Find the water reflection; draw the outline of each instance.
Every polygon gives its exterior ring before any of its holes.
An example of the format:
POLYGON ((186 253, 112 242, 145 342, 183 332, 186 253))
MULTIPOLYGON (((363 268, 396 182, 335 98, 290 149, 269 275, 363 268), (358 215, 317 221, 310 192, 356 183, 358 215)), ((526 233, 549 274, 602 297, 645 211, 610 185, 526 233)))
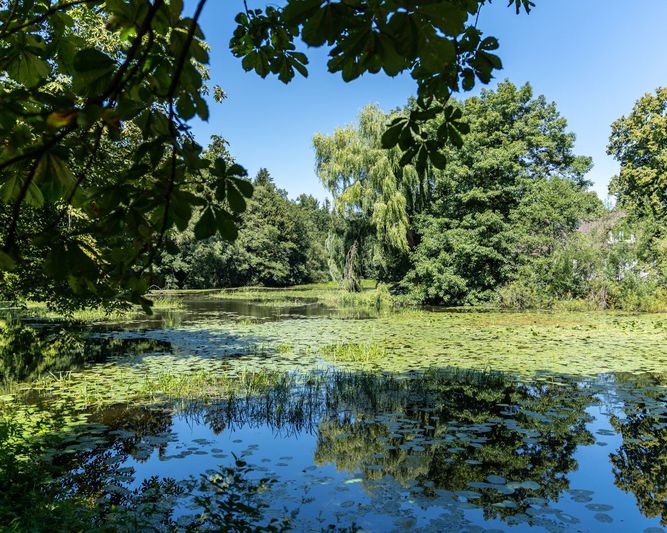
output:
POLYGON ((35 327, 27 326, 20 322, 0 324, 0 385, 16 382, 32 381, 48 374, 55 374, 79 369, 91 364, 105 361, 117 357, 150 353, 165 353, 170 351, 170 343, 140 336, 126 338, 110 335, 99 335, 85 327, 65 327, 56 323, 35 327))
MULTIPOLYGON (((646 516, 660 518, 662 526, 667 525, 667 396, 665 387, 667 376, 646 375, 638 384, 636 379, 630 379, 628 383, 636 386, 624 388, 621 398, 622 404, 619 412, 611 416, 611 423, 615 431, 622 436, 623 442, 619 449, 610 455, 616 485, 624 491, 634 494, 641 512, 646 516)), ((624 376, 623 381, 629 380, 624 376)))
POLYGON ((333 317, 343 319, 370 319, 378 316, 378 311, 368 308, 333 307, 322 302, 316 298, 304 297, 296 297, 284 298, 277 301, 253 300, 234 298, 226 299, 213 292, 205 294, 185 294, 177 300, 183 305, 178 309, 157 309, 151 317, 144 316, 118 322, 118 324, 128 327, 145 329, 150 328, 175 327, 192 325, 217 324, 228 322, 270 322, 308 318, 312 319, 333 317))
POLYGON ((232 453, 246 457, 250 478, 264 480, 271 504, 266 503, 267 519, 284 520, 286 508, 291 512, 292 527, 307 529, 318 521, 380 529, 396 527, 438 528, 444 524, 523 525, 559 530, 574 525, 586 529, 605 522, 623 520, 626 525, 650 527, 666 516, 665 501, 667 446, 663 388, 657 382, 639 383, 626 377, 595 380, 546 375, 529 382, 506 374, 452 370, 403 375, 329 372, 307 375, 283 375, 259 390, 214 402, 188 402, 156 408, 117 405, 97 413, 92 421, 105 427, 106 444, 85 452, 56 456, 53 462, 69 472, 63 479, 74 490, 117 504, 134 500, 146 490, 168 492, 175 517, 193 519, 188 506, 203 499, 212 486, 196 482, 191 475, 233 465, 232 453), (619 488, 636 496, 641 515, 630 498, 619 499, 615 488, 600 477, 587 486, 572 481, 580 474, 612 469, 619 488), (620 448, 607 457, 597 436, 618 435, 623 438, 620 448), (600 449, 593 461, 581 464, 582 449, 600 449), (593 432, 604 418, 610 419, 613 430, 593 432), (155 478, 156 473, 167 471, 167 479, 155 478), (611 396, 621 401, 611 405, 611 396))
POLYGON ((339 469, 364 472, 366 479, 377 480, 388 474, 405 485, 415 481, 433 493, 437 488, 457 492, 483 510, 485 519, 523 514, 538 502, 556 501, 569 486, 566 474, 578 467, 573 455, 577 446, 591 444, 594 440, 585 423, 591 419, 585 410, 594 400, 585 388, 575 382, 559 384, 545 383, 525 384, 500 374, 454 372, 432 372, 423 379, 369 379, 360 388, 356 379, 339 381, 332 397, 337 411, 345 414, 329 418, 320 425, 315 459, 318 464, 335 463, 339 469))

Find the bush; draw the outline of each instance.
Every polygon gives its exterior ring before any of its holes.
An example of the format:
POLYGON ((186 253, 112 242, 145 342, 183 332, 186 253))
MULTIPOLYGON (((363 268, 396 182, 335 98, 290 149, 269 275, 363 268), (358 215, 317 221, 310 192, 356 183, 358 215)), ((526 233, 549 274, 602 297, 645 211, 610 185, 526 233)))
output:
POLYGON ((624 276, 621 280, 610 282, 606 280, 601 280, 593 285, 593 289, 591 293, 591 301, 596 304, 598 308, 643 312, 655 312, 667 310, 667 292, 659 286, 655 279, 630 272, 624 276))
POLYGON ((515 309, 519 310, 532 309, 547 309, 553 306, 552 298, 536 283, 531 280, 518 280, 501 287, 497 292, 500 306, 507 309, 515 309))

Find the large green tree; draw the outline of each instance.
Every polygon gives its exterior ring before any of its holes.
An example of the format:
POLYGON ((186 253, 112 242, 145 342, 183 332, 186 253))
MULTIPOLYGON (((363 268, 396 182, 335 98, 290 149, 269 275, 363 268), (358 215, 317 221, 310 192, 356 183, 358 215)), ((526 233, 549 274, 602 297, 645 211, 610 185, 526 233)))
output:
MULTIPOLYGON (((242 212, 251 193, 243 168, 219 158, 212 162, 192 136, 187 122, 196 115, 205 120, 209 117, 204 76, 209 53, 199 23, 207 0, 198 0, 189 16, 183 13, 183 0, 1 0, 0 5, 0 201, 0 263, 3 286, 28 287, 27 279, 45 288, 37 296, 44 299, 66 292, 82 300, 121 298, 148 306, 143 295, 153 281, 153 266, 170 241, 167 234, 175 228, 185 230, 195 212, 203 212, 198 234, 211 233, 211 228, 232 239, 237 231, 234 213, 242 212)), ((446 102, 453 91, 472 89, 476 82, 488 83, 502 62, 494 53, 499 42, 482 34, 476 23, 479 11, 489 0, 362 1, 288 0, 282 8, 241 9, 230 47, 246 69, 289 82, 296 73, 307 75, 307 56, 296 47, 299 40, 311 47, 328 46, 330 72, 340 72, 345 81, 382 70, 391 76, 408 71, 416 81, 419 99, 412 113, 393 122, 383 144, 400 147, 421 169, 429 157, 441 163, 440 149, 447 140, 423 127, 423 121, 451 106, 446 102)), ((530 0, 511 0, 518 11, 532 7, 530 0)), ((450 135, 459 138, 454 120, 450 135)), ((221 99, 223 91, 215 87, 214 95, 221 99)))
POLYGON ((361 255, 362 274, 385 278, 395 271, 395 262, 405 257, 414 241, 413 228, 414 216, 424 207, 426 200, 424 188, 425 173, 419 174, 413 164, 401 164, 402 152, 399 147, 383 148, 382 136, 389 117, 376 106, 370 105, 365 107, 359 115, 358 124, 336 129, 331 135, 316 134, 313 140, 316 157, 316 170, 323 184, 333 197, 336 221, 332 228, 331 241, 338 240, 339 246, 330 248, 340 273, 344 270, 344 261, 354 245, 361 255))
POLYGON ((667 87, 657 89, 654 94, 648 93, 638 100, 630 114, 621 118, 612 124, 612 131, 607 152, 621 163, 620 173, 614 177, 610 185, 610 192, 616 196, 620 205, 633 211, 642 216, 651 216, 661 221, 667 220, 667 87))
POLYGON ((502 82, 495 91, 484 90, 480 96, 467 99, 461 106, 462 118, 470 125, 470 131, 462 148, 450 148, 445 153, 449 163, 443 171, 434 171, 434 187, 430 205, 416 220, 418 243, 411 257, 411 266, 402 283, 419 301, 457 305, 489 300, 494 297, 495 289, 511 277, 518 264, 517 257, 520 253, 531 253, 546 245, 561 231, 571 231, 579 220, 595 210, 596 199, 584 192, 588 185, 584 177, 591 165, 591 159, 573 154, 575 136, 567 131, 567 122, 543 96, 535 97, 529 84, 519 87, 509 82, 502 82), (565 191, 573 202, 569 211, 543 210, 547 199, 565 191), (541 204, 540 213, 535 213, 535 207, 541 204))

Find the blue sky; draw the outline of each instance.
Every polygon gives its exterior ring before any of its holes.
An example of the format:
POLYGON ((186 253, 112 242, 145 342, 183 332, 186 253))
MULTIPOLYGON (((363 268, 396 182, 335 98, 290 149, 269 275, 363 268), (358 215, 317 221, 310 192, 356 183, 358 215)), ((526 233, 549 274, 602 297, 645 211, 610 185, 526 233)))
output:
MULTIPOLYGON (((534 0, 537 5, 530 15, 517 16, 504 0, 497 0, 482 11, 479 26, 485 33, 499 37, 504 68, 495 80, 509 79, 517 84, 531 82, 536 92, 554 101, 577 137, 576 153, 593 157, 595 166, 589 177, 594 183, 593 189, 605 199, 609 179, 617 172, 618 166, 605 152, 612 121, 629 112, 640 95, 667 84, 667 0, 534 0)), ((326 49, 306 50, 311 60, 308 79, 298 78, 286 86, 274 78, 261 79, 256 74, 244 72, 238 59, 230 54, 228 44, 234 28, 233 18, 242 7, 242 0, 209 0, 203 15, 202 26, 211 47, 211 82, 222 86, 229 98, 221 104, 211 103, 211 116, 207 123, 195 122, 192 127, 200 143, 206 145, 211 134, 220 134, 229 141, 232 154, 253 176, 261 166, 268 168, 279 186, 286 189, 292 197, 305 192, 323 199, 326 195, 315 173, 311 139, 315 132, 329 133, 336 127, 353 122, 364 104, 376 103, 386 110, 403 105, 416 88, 408 75, 390 78, 382 74, 365 76, 351 83, 344 83, 339 76, 326 71, 326 49)), ((247 0, 250 7, 263 7, 265 2, 247 0)))

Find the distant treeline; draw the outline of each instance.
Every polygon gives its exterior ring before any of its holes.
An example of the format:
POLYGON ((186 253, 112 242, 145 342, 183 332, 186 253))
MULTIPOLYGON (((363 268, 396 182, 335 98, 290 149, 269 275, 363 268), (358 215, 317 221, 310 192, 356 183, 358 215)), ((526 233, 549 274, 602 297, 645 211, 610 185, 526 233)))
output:
POLYGON ((160 262, 159 271, 164 278, 165 288, 199 289, 250 286, 282 287, 329 280, 325 244, 331 224, 331 209, 328 201, 321 205, 313 196, 303 194, 295 200, 289 199, 286 191, 279 189, 266 169, 261 169, 253 181, 254 193, 240 219, 238 238, 233 241, 226 241, 217 236, 202 240, 196 240, 193 228, 194 223, 185 231, 172 236, 177 254, 164 254, 160 262))
MULTIPOLYGON (((462 148, 447 148, 445 169, 429 168, 424 174, 402 161, 401 147, 385 150, 381 136, 389 118, 412 111, 414 102, 387 115, 374 105, 364 108, 357 123, 314 138, 318 176, 334 198, 331 205, 305 195, 291 201, 263 169, 254 180, 255 193, 242 217, 238 241, 230 243, 214 238, 197 243, 190 230, 173 237, 180 253, 163 258, 161 269, 167 287, 194 288, 252 285, 281 286, 335 279, 354 291, 362 277, 388 283, 394 293, 411 302, 451 305, 495 303, 515 308, 550 307, 566 300, 597 308, 655 309, 662 306, 667 248, 663 202, 646 200, 630 171, 650 155, 627 153, 632 133, 629 129, 649 113, 644 107, 666 100, 664 91, 641 100, 629 118, 615 122, 609 150, 621 161, 623 171, 611 184, 618 201, 616 209, 606 208, 585 179, 593 160, 574 154, 575 136, 567 130, 567 122, 543 96, 534 97, 531 87, 504 82, 494 91, 488 90, 459 104, 462 119, 471 126, 462 148)), ((432 118, 432 128, 450 135, 444 115, 432 118)))

